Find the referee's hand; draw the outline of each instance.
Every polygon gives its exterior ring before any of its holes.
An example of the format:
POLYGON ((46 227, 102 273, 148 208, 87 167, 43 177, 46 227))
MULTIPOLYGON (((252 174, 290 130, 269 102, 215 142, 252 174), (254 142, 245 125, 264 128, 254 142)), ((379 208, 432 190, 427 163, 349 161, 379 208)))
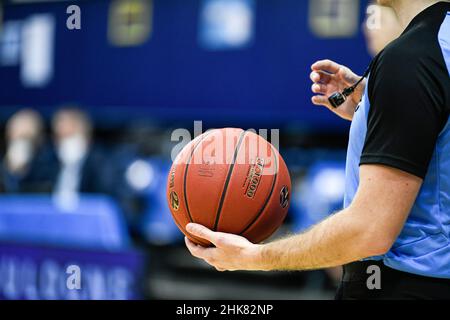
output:
POLYGON ((346 88, 355 84, 361 77, 352 72, 350 69, 335 62, 330 60, 322 60, 315 63, 311 66, 312 71, 310 77, 313 83, 312 88, 312 92, 316 94, 312 99, 313 104, 319 106, 324 106, 343 118, 351 121, 355 112, 357 106, 361 100, 366 84, 366 80, 363 81, 356 89, 353 95, 349 97, 345 103, 335 110, 328 101, 328 97, 337 91, 341 92, 346 88))

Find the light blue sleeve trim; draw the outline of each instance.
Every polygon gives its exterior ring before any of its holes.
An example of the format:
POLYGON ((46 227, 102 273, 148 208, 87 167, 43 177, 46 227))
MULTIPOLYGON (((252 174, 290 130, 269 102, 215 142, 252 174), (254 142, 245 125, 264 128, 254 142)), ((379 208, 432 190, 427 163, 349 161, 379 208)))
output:
POLYGON ((439 32, 438 37, 441 49, 443 53, 445 62, 450 76, 450 12, 448 12, 447 15, 442 24, 439 32))

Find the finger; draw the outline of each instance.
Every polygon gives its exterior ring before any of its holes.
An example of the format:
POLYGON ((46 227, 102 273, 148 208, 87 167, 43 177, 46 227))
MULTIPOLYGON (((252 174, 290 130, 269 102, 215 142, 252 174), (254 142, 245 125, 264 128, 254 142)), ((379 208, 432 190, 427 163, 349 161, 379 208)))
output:
POLYGON ((206 260, 210 258, 210 255, 208 249, 195 244, 186 237, 185 238, 185 242, 187 247, 190 252, 194 257, 206 260))
POLYGON ((194 236, 207 240, 215 245, 216 245, 218 236, 219 236, 218 233, 214 232, 207 228, 201 225, 193 223, 189 223, 186 227, 187 232, 188 232, 194 236))
POLYGON ((227 270, 216 266, 215 269, 219 272, 224 272, 227 270))
POLYGON ((347 85, 352 85, 358 81, 361 77, 353 73, 350 69, 346 67, 342 67, 338 74, 338 78, 339 77, 345 81, 347 85))
POLYGON ((194 257, 199 257, 200 251, 199 253, 198 246, 186 237, 185 238, 185 242, 186 246, 190 252, 194 257))
POLYGON ((310 75, 310 79, 315 83, 319 83, 326 84, 330 83, 333 78, 332 79, 332 75, 322 71, 312 71, 310 75))
POLYGON ((322 60, 318 61, 311 66, 311 69, 314 71, 326 71, 330 73, 334 74, 338 73, 341 68, 341 65, 333 61, 326 59, 328 60, 322 60))
POLYGON ((316 95, 318 96, 313 96, 312 99, 311 98, 313 104, 319 106, 324 106, 330 108, 331 106, 329 102, 328 97, 321 95, 316 95))
POLYGON ((320 94, 326 94, 327 92, 327 85, 318 83, 316 83, 312 85, 311 89, 313 93, 320 94))

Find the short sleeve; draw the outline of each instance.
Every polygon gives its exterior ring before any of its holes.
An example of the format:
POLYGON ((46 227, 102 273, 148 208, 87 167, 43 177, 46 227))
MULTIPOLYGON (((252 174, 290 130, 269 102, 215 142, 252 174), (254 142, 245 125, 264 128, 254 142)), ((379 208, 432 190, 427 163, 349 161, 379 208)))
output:
MULTIPOLYGON (((381 54, 370 75, 368 93, 371 107, 368 115, 366 140, 361 157, 361 164, 379 164, 393 167, 417 176, 423 179, 426 175, 428 167, 433 155, 438 137, 443 128, 448 117, 448 113, 444 109, 445 102, 439 85, 433 77, 433 64, 422 61, 417 58, 409 59, 408 54, 394 51, 388 51, 381 54)), ((416 58, 418 55, 409 55, 416 58)))

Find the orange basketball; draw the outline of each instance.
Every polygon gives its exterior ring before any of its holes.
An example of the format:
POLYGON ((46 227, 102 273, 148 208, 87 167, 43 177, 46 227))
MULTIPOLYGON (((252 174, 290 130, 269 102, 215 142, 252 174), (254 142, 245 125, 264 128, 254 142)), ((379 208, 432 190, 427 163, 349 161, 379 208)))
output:
POLYGON ((180 153, 175 160, 168 176, 167 195, 169 206, 176 224, 185 235, 194 242, 206 246, 211 245, 204 240, 195 238, 186 232, 185 228, 188 223, 193 222, 201 224, 215 231, 223 232, 241 235, 253 242, 258 243, 266 239, 276 231, 285 219, 289 205, 291 186, 290 176, 284 161, 278 152, 270 143, 260 136, 252 132, 229 128, 218 130, 211 130, 198 137, 186 146, 180 153))

